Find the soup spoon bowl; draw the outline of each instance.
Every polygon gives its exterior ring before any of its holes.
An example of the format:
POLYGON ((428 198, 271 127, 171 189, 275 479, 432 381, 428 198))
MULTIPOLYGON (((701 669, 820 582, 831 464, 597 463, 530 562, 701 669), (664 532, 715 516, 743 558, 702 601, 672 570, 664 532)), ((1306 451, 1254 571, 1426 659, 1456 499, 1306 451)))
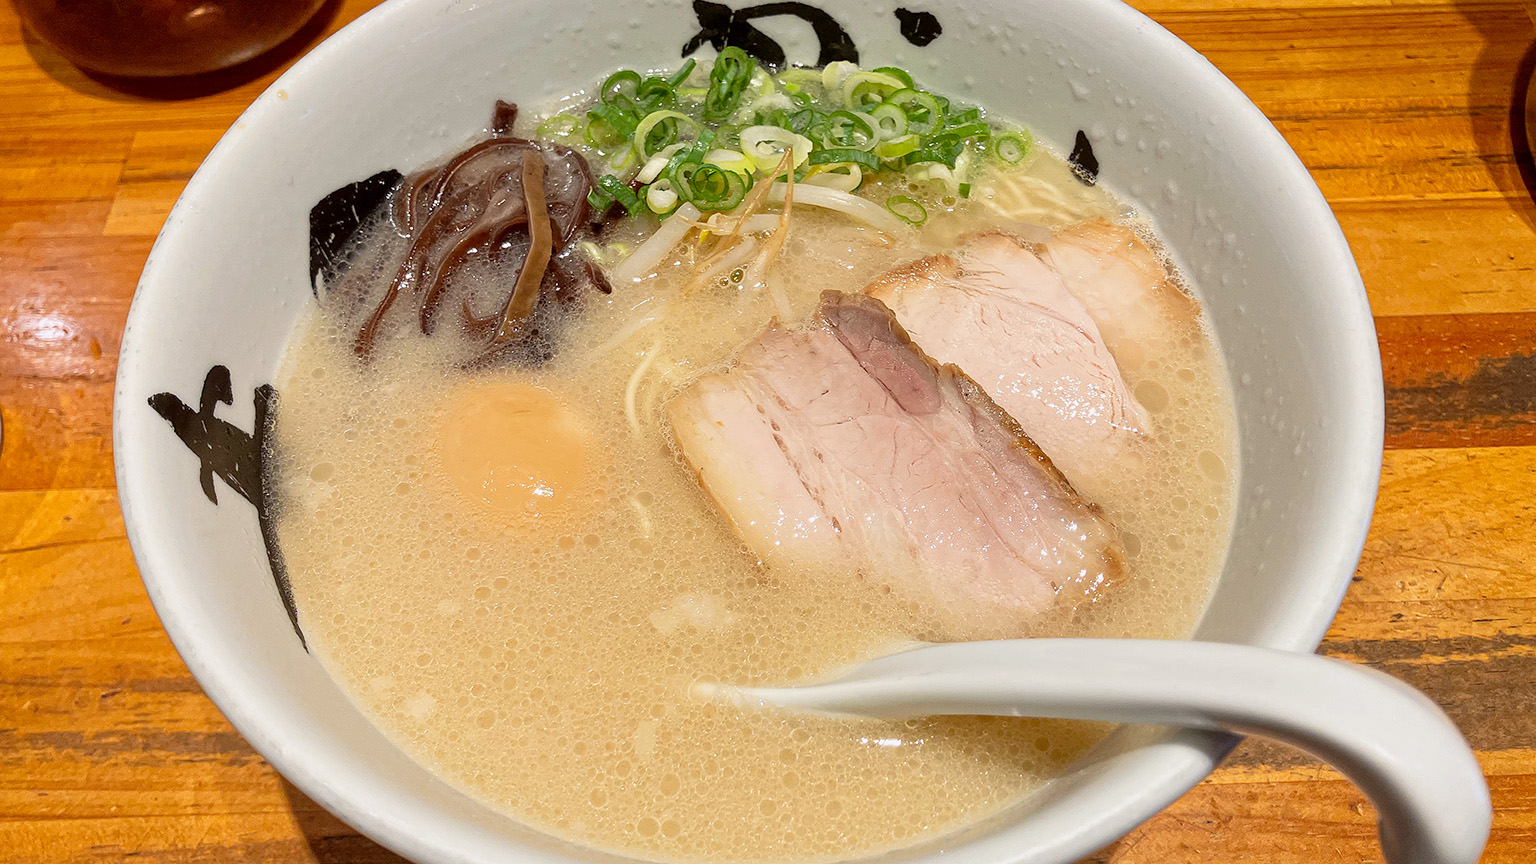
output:
POLYGON ((1371 668, 1310 654, 1222 643, 1124 639, 1019 639, 923 646, 874 659, 834 673, 824 683, 787 687, 744 687, 705 682, 694 684, 694 696, 727 700, 746 707, 893 719, 929 715, 987 715, 1146 723, 1260 735, 1290 744, 1326 760, 1367 793, 1377 808, 1382 848, 1389 864, 1475 864, 1486 842, 1493 818, 1488 789, 1477 760, 1454 724, 1431 700, 1404 683, 1371 668))

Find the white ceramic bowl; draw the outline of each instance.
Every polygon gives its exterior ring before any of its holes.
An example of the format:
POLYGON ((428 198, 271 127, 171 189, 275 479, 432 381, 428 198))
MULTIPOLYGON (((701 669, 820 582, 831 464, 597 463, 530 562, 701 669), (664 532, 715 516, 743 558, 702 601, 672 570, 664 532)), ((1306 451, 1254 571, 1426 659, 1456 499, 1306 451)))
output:
MULTIPOLYGON (((367 721, 294 636, 268 566, 256 513, 221 476, 259 498, 253 441, 258 387, 273 380, 290 330, 309 301, 308 216, 322 195, 387 168, 409 169, 450 152, 484 124, 495 98, 532 103, 588 85, 612 68, 673 66, 700 23, 691 7, 677 0, 396 0, 365 16, 307 56, 253 104, 205 161, 171 214, 146 266, 123 339, 114 418, 119 490, 137 563, 165 627, 203 688, 251 744, 309 796, 377 841, 419 862, 573 861, 604 857, 538 834, 470 799, 410 760, 367 721), (200 458, 173 435, 162 414, 205 452, 217 506, 199 486, 200 458), (214 366, 230 369, 230 394, 204 387, 214 366)), ((905 38, 893 3, 828 0, 820 5, 847 31, 866 65, 902 64, 933 86, 1023 120, 1046 139, 1069 147, 1081 129, 1095 148, 1103 180, 1141 205, 1198 285, 1236 386, 1243 469, 1235 537, 1224 574, 1197 637, 1310 652, 1325 632, 1355 568, 1374 501, 1382 446, 1383 388, 1371 315, 1350 251, 1322 196, 1281 136, 1233 85, 1192 49, 1117 0, 924 0, 943 33, 924 47, 905 38)), ((1228 736, 1128 728, 1047 790, 978 827, 886 857, 981 864, 1069 862, 1114 840, 1194 786, 1234 744, 1228 736)), ((791 62, 816 62, 817 45, 805 23, 781 17, 752 22, 784 47, 791 62)))

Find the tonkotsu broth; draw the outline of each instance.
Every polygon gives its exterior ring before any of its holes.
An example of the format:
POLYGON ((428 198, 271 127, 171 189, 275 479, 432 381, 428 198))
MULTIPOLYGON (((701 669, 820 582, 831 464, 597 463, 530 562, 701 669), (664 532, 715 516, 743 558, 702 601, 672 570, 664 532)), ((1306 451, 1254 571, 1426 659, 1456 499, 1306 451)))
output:
MULTIPOLYGON (((840 860, 904 845, 976 822, 1035 790, 1105 734, 1109 727, 1073 722, 980 718, 856 722, 758 713, 698 701, 686 693, 692 681, 783 682, 807 678, 923 636, 923 616, 850 572, 767 572, 755 562, 670 448, 660 408, 669 395, 760 331, 775 313, 765 294, 721 282, 682 297, 692 273, 674 258, 656 277, 591 298, 571 321, 556 359, 541 368, 464 372, 463 346, 449 338, 391 341, 366 369, 353 355, 354 320, 322 305, 297 332, 286 359, 273 445, 279 536, 309 647, 366 712, 411 756, 518 820, 584 844, 650 859, 728 862, 840 860), (585 430, 587 473, 569 514, 528 520, 497 515, 465 497, 444 473, 439 427, 465 389, 497 381, 538 385, 565 403, 585 430)), ((1151 405, 1157 433, 1150 458, 1117 466, 1121 481, 1095 500, 1125 535, 1134 575, 1093 606, 1032 628, 1030 635, 1182 638, 1190 635, 1223 559, 1230 529, 1235 431, 1228 384, 1214 348, 1207 340, 1121 367, 1133 393, 1161 392, 1151 405)), ((1017 176, 987 178, 968 201, 930 203, 928 226, 887 243, 842 215, 799 206, 778 272, 797 320, 810 314, 822 289, 857 291, 890 266, 945 248, 967 231, 996 226, 1003 216, 983 199, 995 194, 1003 212, 1049 226, 1102 215, 1129 218, 1105 192, 1079 184, 1060 158, 1042 149, 1017 176)))

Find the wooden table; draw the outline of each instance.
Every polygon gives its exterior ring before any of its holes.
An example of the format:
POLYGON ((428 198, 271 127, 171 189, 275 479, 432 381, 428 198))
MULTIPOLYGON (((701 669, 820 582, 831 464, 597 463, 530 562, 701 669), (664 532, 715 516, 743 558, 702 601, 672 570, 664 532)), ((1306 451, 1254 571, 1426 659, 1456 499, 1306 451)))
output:
MULTIPOLYGON (((1536 33, 1517 3, 1401 0, 1141 0, 1140 7, 1203 52, 1257 102, 1310 167, 1350 237, 1375 311, 1387 379, 1388 429, 1380 502, 1359 573, 1322 650, 1377 666, 1421 688, 1443 705, 1478 749, 1498 811, 1485 863, 1525 864, 1536 859, 1536 217, 1511 132, 1512 100, 1536 61, 1536 33)), ((111 396, 119 338, 138 274, 155 235, 183 184, 235 115, 277 75, 279 63, 227 92, 185 99, 189 92, 126 95, 83 76, 22 31, 8 4, 0 4, 0 404, 5 428, 0 460, 0 861, 374 862, 399 860, 322 811, 287 783, 230 728, 187 673, 157 621, 134 568, 115 497, 110 437, 111 396)), ((1319 863, 1379 861, 1371 809, 1358 792, 1317 761, 1278 746, 1247 743, 1208 780, 1155 820, 1088 860, 1123 864, 1236 861, 1319 863)), ((289 52, 289 58, 373 3, 347 0, 289 52)))

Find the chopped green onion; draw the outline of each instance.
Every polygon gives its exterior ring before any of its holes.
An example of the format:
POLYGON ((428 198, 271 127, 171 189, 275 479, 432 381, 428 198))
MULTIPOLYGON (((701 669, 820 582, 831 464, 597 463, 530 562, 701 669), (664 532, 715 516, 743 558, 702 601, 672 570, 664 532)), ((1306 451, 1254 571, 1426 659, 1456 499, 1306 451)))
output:
POLYGON ((739 151, 726 149, 713 149, 704 155, 704 162, 716 165, 727 170, 743 174, 751 174, 756 167, 751 159, 745 154, 739 151))
POLYGON ((712 148, 715 142, 715 131, 705 128, 694 142, 675 153, 668 163, 665 173, 669 175, 683 164, 703 162, 705 154, 712 148))
POLYGON ((946 126, 954 127, 977 122, 981 119, 981 113, 979 109, 971 108, 966 110, 950 114, 946 121, 946 126))
POLYGON ((983 122, 974 122, 958 126, 947 127, 937 135, 933 136, 934 142, 961 140, 974 137, 984 138, 990 135, 990 128, 983 122))
POLYGON ((856 149, 834 148, 813 151, 806 162, 811 165, 851 163, 857 164, 869 170, 878 170, 880 166, 878 158, 866 151, 856 149))
POLYGON ((939 162, 930 161, 916 164, 908 165, 904 171, 908 184, 914 186, 936 182, 942 183, 947 190, 957 184, 953 170, 939 162))
POLYGON ((918 135, 909 134, 881 141, 874 149, 874 154, 880 158, 893 160, 907 155, 917 150, 921 140, 918 135))
POLYGON ((885 66, 872 69, 873 72, 885 74, 902 82, 903 87, 907 89, 915 89, 915 84, 910 74, 906 71, 898 67, 890 66, 885 66))
POLYGON ((904 89, 904 84, 900 79, 880 73, 867 71, 856 71, 841 82, 841 90, 844 107, 856 111, 866 111, 879 104, 890 94, 904 89))
POLYGON ((802 92, 809 87, 819 87, 822 82, 822 74, 820 70, 802 67, 791 67, 778 74, 779 83, 789 92, 802 92))
POLYGON ((626 173, 631 166, 637 161, 632 147, 625 147, 616 154, 616 158, 610 158, 608 162, 608 167, 611 173, 618 174, 626 173))
POLYGON ((679 205, 680 199, 671 182, 663 178, 648 186, 645 191, 645 200, 647 205, 652 212, 662 215, 669 213, 679 205))
POLYGON ((604 151, 624 143, 626 139, 618 134, 606 121, 589 117, 583 131, 586 142, 592 147, 600 151, 604 151))
POLYGON ((943 122, 944 110, 938 98, 928 92, 911 89, 904 89, 896 92, 887 97, 886 102, 902 110, 908 121, 908 131, 918 135, 928 135, 937 130, 943 122))
POLYGON ((637 126, 633 134, 633 139, 638 156, 643 160, 675 142, 681 129, 680 123, 693 123, 692 119, 685 114, 672 110, 658 110, 647 115, 637 126))
POLYGON ((826 147, 849 148, 864 150, 872 148, 878 139, 878 131, 871 119, 865 114, 841 110, 832 113, 828 118, 826 130, 822 139, 826 147))
POLYGON ((847 61, 834 61, 825 65, 821 72, 821 82, 828 95, 840 93, 843 83, 850 77, 859 71, 857 64, 847 61))
POLYGON ((675 89, 666 79, 658 77, 647 77, 637 86, 636 91, 638 105, 645 110, 653 110, 675 100, 675 89))
POLYGON ((696 60, 690 58, 684 64, 674 75, 667 79, 667 83, 671 89, 676 90, 688 77, 692 72, 696 66, 696 60))
POLYGON ((630 216, 638 216, 644 213, 647 208, 643 201, 626 185, 615 176, 611 174, 606 174, 599 179, 598 184, 602 190, 625 207, 630 216))
POLYGON ((745 196, 746 180, 742 175, 709 163, 699 162, 689 162, 681 165, 670 175, 670 179, 679 196, 702 210, 729 210, 741 203, 745 196))
POLYGON ((798 134, 806 135, 818 118, 819 112, 811 108, 803 108, 789 115, 787 128, 798 134))
POLYGON ((715 123, 725 122, 737 110, 746 87, 750 84, 758 65, 740 47, 728 46, 719 53, 710 74, 710 86, 704 98, 702 119, 715 123))
POLYGON ((563 114, 558 114, 548 118, 539 124, 535 131, 536 136, 542 138, 562 138, 571 136, 581 124, 580 120, 574 116, 563 114))
POLYGON ((813 146, 813 142, 808 138, 783 127, 767 125, 756 125, 741 130, 740 137, 742 150, 758 170, 763 172, 774 170, 782 162, 784 151, 791 151, 793 155, 791 167, 797 167, 804 163, 813 146))
MULTIPOLYGON (((600 100, 606 104, 613 105, 621 98, 632 101, 623 91, 624 84, 630 85, 632 94, 637 90, 641 82, 641 76, 633 70, 621 70, 612 74, 604 81, 599 90, 600 100)), ((618 107, 629 107, 624 104, 618 107)))
POLYGON ((886 103, 882 103, 869 112, 870 117, 876 127, 878 137, 883 140, 900 137, 907 134, 909 124, 905 113, 897 106, 886 103))
POLYGON ((910 225, 919 225, 926 221, 927 212, 923 205, 910 196, 900 195, 894 195, 887 198, 886 205, 887 209, 898 218, 910 225))
POLYGON ((785 128, 789 128, 789 113, 782 108, 775 108, 767 111, 758 110, 753 119, 752 126, 771 126, 785 128))
MULTIPOLYGON (((1007 164, 1021 164, 1034 149, 1027 131, 993 126, 979 109, 918 88, 909 72, 893 65, 867 70, 841 60, 818 70, 795 67, 772 75, 738 47, 727 46, 708 69, 708 87, 698 86, 704 75, 692 59, 670 75, 648 75, 628 69, 609 75, 588 111, 550 117, 538 126, 538 135, 557 139, 582 133, 609 165, 587 198, 590 205, 603 211, 618 203, 633 215, 649 212, 666 216, 685 203, 705 211, 729 210, 741 204, 754 179, 777 171, 788 160, 794 180, 841 193, 854 193, 868 172, 904 171, 910 183, 941 183, 945 203, 971 194, 979 160, 987 153, 1007 164)), ((901 221, 920 225, 928 215, 917 199, 900 194, 887 199, 885 207, 901 221)))
POLYGON ((847 163, 835 163, 817 166, 816 173, 810 173, 796 181, 850 193, 856 191, 862 183, 863 171, 859 164, 849 162, 847 163))
POLYGON ((652 182, 661 175, 674 155, 688 145, 681 143, 674 143, 657 152, 642 166, 634 178, 636 182, 643 184, 652 182))
POLYGON ((955 167, 956 160, 964 149, 964 142, 956 142, 948 145, 924 147, 909 154, 905 157, 905 164, 911 165, 929 162, 940 163, 950 168, 955 167))
POLYGON ((773 76, 766 70, 756 65, 755 60, 748 87, 748 93, 754 102, 777 94, 777 85, 773 76))
POLYGON ((1028 154, 1030 147, 1030 142, 1023 134, 1013 131, 1000 133, 992 138, 992 152, 1005 163, 1012 165, 1016 165, 1022 162, 1028 154))
POLYGON ((639 119, 631 114, 608 104, 599 103, 587 111, 588 118, 606 123, 621 139, 629 139, 634 133, 639 119))

